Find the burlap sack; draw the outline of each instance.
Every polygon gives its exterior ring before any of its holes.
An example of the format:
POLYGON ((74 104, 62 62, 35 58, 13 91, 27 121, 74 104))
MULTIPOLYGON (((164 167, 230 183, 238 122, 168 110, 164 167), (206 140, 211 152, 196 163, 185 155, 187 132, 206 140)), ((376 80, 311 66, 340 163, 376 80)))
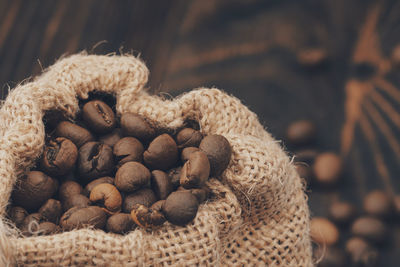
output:
POLYGON ((274 139, 265 131, 254 113, 248 110, 239 100, 216 89, 197 89, 172 100, 168 100, 148 94, 144 89, 148 76, 148 70, 142 62, 133 56, 103 56, 87 55, 82 53, 60 60, 32 82, 17 86, 9 95, 0 111, 0 213, 2 217, 0 224, 0 265, 13 264, 32 266, 161 266, 170 265, 247 266, 312 266, 309 234, 309 212, 302 184, 289 158, 274 139), (17 236, 3 216, 14 184, 19 175, 32 166, 41 153, 44 145, 44 128, 42 117, 46 110, 58 109, 73 117, 78 110, 78 98, 87 98, 89 92, 94 90, 107 92, 117 95, 117 113, 132 112, 141 114, 162 127, 179 128, 187 118, 198 120, 204 133, 225 135, 234 149, 232 159, 227 169, 219 180, 211 178, 208 184, 214 193, 214 197, 201 206, 195 220, 185 227, 179 227, 166 223, 162 228, 152 231, 138 229, 125 236, 111 234, 98 230, 82 229, 50 236, 25 238, 17 236))

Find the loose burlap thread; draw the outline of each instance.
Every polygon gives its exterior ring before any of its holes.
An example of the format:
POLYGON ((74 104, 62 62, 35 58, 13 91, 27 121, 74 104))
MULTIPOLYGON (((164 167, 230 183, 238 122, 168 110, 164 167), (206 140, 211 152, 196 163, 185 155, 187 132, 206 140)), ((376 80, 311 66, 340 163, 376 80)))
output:
POLYGON ((131 55, 113 56, 88 55, 82 52, 60 60, 31 82, 19 85, 10 92, 0 111, 0 265, 49 266, 154 266, 177 265, 242 266, 266 265, 271 266, 312 266, 311 247, 309 236, 309 212, 303 186, 289 158, 279 145, 264 129, 254 114, 237 99, 217 89, 200 88, 173 99, 168 99, 148 94, 145 89, 149 73, 143 62, 131 55), (5 212, 13 186, 20 175, 33 166, 43 149, 45 132, 42 118, 46 110, 60 110, 73 119, 78 110, 78 98, 88 98, 88 93, 95 90, 114 94, 117 100, 116 113, 135 112, 164 128, 177 129, 188 119, 198 120, 204 134, 221 134, 229 140, 233 150, 232 159, 227 169, 219 179, 210 178, 208 184, 214 196, 200 207, 195 220, 183 228, 167 223, 160 228, 152 231, 137 229, 124 236, 107 233, 99 230, 83 229, 47 236, 20 237, 5 218, 5 212))

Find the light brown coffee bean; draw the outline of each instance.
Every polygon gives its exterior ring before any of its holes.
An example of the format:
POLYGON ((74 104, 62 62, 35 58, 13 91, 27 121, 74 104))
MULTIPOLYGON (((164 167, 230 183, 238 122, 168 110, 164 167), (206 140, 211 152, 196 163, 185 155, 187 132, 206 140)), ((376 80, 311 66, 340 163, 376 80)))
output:
POLYGON ((74 181, 66 181, 62 183, 59 190, 59 198, 62 202, 69 198, 73 195, 81 194, 82 192, 82 186, 78 183, 74 181))
POLYGON ((85 122, 94 133, 103 134, 109 133, 114 129, 116 125, 116 121, 114 113, 108 105, 102 101, 98 100, 94 100, 86 103, 83 107, 82 113, 82 117, 85 122))
POLYGON ((125 163, 131 161, 142 162, 144 150, 144 148, 141 142, 137 139, 133 137, 125 137, 121 139, 114 145, 113 149, 113 153, 115 158, 118 163, 118 167, 123 165, 125 163))
POLYGON ((176 142, 178 146, 179 150, 187 147, 198 147, 200 143, 203 138, 203 135, 198 131, 191 128, 185 128, 180 131, 179 132, 176 137, 176 142))
POLYGON ((343 164, 342 159, 337 155, 328 151, 317 156, 314 163, 313 167, 313 171, 316 179, 320 184, 327 185, 331 185, 337 182, 342 174, 343 164))
POLYGON ((183 164, 188 160, 190 154, 194 153, 192 152, 200 151, 200 149, 196 147, 187 147, 183 149, 181 153, 181 160, 183 164))
POLYGON ((88 197, 89 197, 91 192, 93 189, 93 188, 99 184, 106 183, 110 184, 114 184, 114 178, 108 176, 104 176, 106 177, 99 178, 95 180, 94 180, 85 186, 84 190, 83 190, 82 194, 88 197))
POLYGON ((81 147, 84 144, 90 141, 94 141, 94 136, 86 129, 76 124, 72 123, 68 121, 61 121, 57 126, 55 131, 55 135, 58 137, 63 137, 70 140, 75 144, 77 148, 81 147))
POLYGON ((386 225, 380 220, 376 218, 370 217, 360 217, 354 221, 351 227, 351 232, 353 235, 361 237, 375 243, 380 243, 384 242, 387 236, 387 232, 386 225))
POLYGON ((95 203, 99 203, 112 213, 119 212, 121 209, 122 202, 122 198, 120 193, 115 186, 107 183, 103 183, 98 185, 94 187, 90 194, 90 201, 95 203))
POLYGON ((135 204, 141 204, 147 207, 149 207, 154 203, 158 200, 157 199, 154 193, 151 189, 147 188, 145 188, 137 191, 131 194, 126 196, 123 202, 123 212, 128 213, 130 213, 133 208, 135 204))
POLYGON ((134 221, 132 219, 130 214, 124 213, 118 213, 109 217, 107 221, 106 227, 106 231, 118 234, 125 234, 134 229, 135 225, 134 221))
POLYGON ((169 177, 165 172, 159 170, 155 170, 151 172, 151 187, 158 199, 162 200, 166 199, 169 194, 173 191, 173 187, 169 177))
POLYGON ((381 218, 386 218, 390 215, 391 215, 393 208, 392 204, 392 200, 385 192, 378 190, 376 190, 371 192, 366 195, 363 201, 363 207, 366 213, 372 216, 375 216, 381 218))
POLYGON ((210 164, 207 156, 204 152, 200 151, 196 151, 189 155, 188 161, 184 165, 181 172, 180 183, 184 188, 199 188, 203 186, 208 179, 210 174, 210 164))
POLYGON ((164 215, 161 211, 157 210, 154 210, 141 204, 136 204, 133 208, 131 212, 131 216, 134 222, 141 227, 146 228, 154 228, 159 226, 163 224, 166 220, 164 215))
POLYGON ((325 218, 319 217, 315 217, 311 220, 310 229, 310 235, 311 237, 316 243, 329 245, 333 245, 337 243, 339 239, 339 232, 337 228, 332 222, 325 218))
POLYGON ((90 206, 91 205, 91 201, 86 196, 79 194, 75 194, 77 195, 72 195, 68 198, 66 199, 62 202, 63 210, 64 212, 72 208, 73 207, 77 207, 81 208, 90 206))
POLYGON ((294 122, 290 124, 287 130, 287 140, 293 145, 303 145, 308 144, 314 141, 315 141, 316 135, 316 128, 315 124, 310 121, 306 120, 300 120, 294 122))
POLYGON ((183 226, 187 224, 193 220, 196 216, 199 205, 197 198, 193 194, 185 190, 177 191, 170 194, 166 200, 162 207, 162 211, 168 221, 173 224, 183 226))
POLYGON ((143 142, 147 142, 153 139, 156 133, 154 129, 144 118, 139 115, 132 113, 124 113, 121 117, 121 128, 124 135, 134 137, 138 139, 143 142))
POLYGON ((47 173, 54 176, 63 175, 67 174, 72 169, 76 162, 78 155, 78 150, 73 142, 63 137, 59 137, 50 141, 45 147, 41 161, 41 168, 47 173))
POLYGON ((329 211, 330 217, 335 223, 344 225, 350 223, 354 218, 357 214, 357 210, 356 210, 355 206, 347 202, 334 202, 330 207, 329 211))
POLYGON ((60 230, 59 226, 52 222, 43 222, 38 225, 37 232, 38 235, 49 235, 54 234, 59 232, 60 230))
POLYGON ((40 213, 43 219, 43 220, 51 222, 57 224, 60 217, 61 217, 62 211, 62 207, 61 202, 55 199, 48 199, 41 207, 38 212, 40 213))
POLYGON ((28 215, 28 212, 23 208, 19 206, 15 206, 11 208, 9 212, 9 218, 15 223, 16 227, 20 228, 24 220, 28 215))

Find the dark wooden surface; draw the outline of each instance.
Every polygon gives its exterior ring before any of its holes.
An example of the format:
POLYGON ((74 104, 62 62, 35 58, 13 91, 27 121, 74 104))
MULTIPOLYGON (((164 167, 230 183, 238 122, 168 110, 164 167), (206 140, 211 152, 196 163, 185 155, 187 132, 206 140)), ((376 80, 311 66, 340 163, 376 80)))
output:
MULTIPOLYGON (((400 5, 399 1, 327 0, 246 0, 130 1, 92 0, 38 1, 0 0, 0 74, 1 96, 5 97, 7 90, 26 78, 36 75, 62 55, 84 50, 100 54, 123 51, 138 54, 145 60, 151 72, 149 86, 153 92, 168 92, 173 95, 201 86, 218 87, 238 97, 256 113, 267 128, 276 138, 283 139, 286 126, 293 120, 306 118, 315 121, 319 130, 318 149, 335 151, 343 156, 347 169, 339 192, 314 192, 309 196, 313 215, 326 215, 326 207, 336 199, 345 199, 359 204, 364 194, 375 188, 386 190, 388 194, 400 194, 400 83, 399 70, 390 59, 393 48, 400 42, 400 5), (306 66, 299 61, 299 55, 310 49, 316 49, 326 55, 326 61, 317 66, 306 66), (372 67, 373 74, 369 76, 362 64, 372 67)), ((400 252, 400 231, 398 226, 393 226, 393 244, 383 248, 381 266, 397 266, 400 252)))

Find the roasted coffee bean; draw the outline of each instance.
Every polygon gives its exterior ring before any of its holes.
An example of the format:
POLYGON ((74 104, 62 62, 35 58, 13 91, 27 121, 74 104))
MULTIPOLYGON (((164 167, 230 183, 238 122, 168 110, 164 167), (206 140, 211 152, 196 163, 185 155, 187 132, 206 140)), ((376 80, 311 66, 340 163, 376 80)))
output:
POLYGON ((364 239, 357 237, 353 237, 346 242, 345 249, 349 256, 351 262, 353 266, 371 267, 376 266, 378 259, 379 255, 377 250, 376 250, 367 243, 364 239))
POLYGON ((116 173, 114 182, 117 188, 122 191, 127 192, 132 192, 141 188, 149 183, 151 175, 149 170, 142 164, 137 162, 127 162, 120 167, 116 173))
POLYGON ((169 194, 173 191, 173 187, 169 176, 164 172, 159 170, 155 170, 151 172, 151 186, 154 192, 158 199, 162 200, 166 199, 169 194))
POLYGON ((337 247, 328 246, 326 247, 320 246, 314 250, 313 256, 316 262, 318 262, 318 267, 339 267, 346 266, 347 260, 345 252, 341 249, 337 247))
POLYGON ((145 188, 137 191, 131 194, 126 196, 123 202, 123 212, 128 213, 130 213, 133 208, 135 204, 141 204, 147 207, 149 207, 154 203, 158 200, 157 199, 154 193, 151 189, 147 188, 145 188))
POLYGON ((120 193, 115 186, 107 183, 103 183, 98 185, 94 187, 90 194, 90 201, 99 203, 104 206, 107 210, 113 213, 115 212, 119 212, 121 209, 122 202, 122 198, 120 193))
POLYGON ((38 233, 37 232, 39 225, 43 220, 42 216, 38 213, 32 213, 25 217, 24 221, 22 223, 20 228, 22 232, 22 234, 26 236, 30 236, 36 233, 38 233))
POLYGON ((74 181, 66 181, 62 183, 59 190, 59 199, 62 201, 64 201, 69 198, 73 195, 81 194, 82 192, 82 186, 78 183, 74 181))
POLYGON ((290 124, 287 130, 287 140, 293 145, 303 145, 308 144, 314 141, 316 136, 316 128, 314 124, 310 121, 306 120, 300 120, 294 122, 290 124))
POLYGON ((196 147, 187 147, 183 149, 181 153, 181 160, 183 164, 187 161, 189 157, 193 152, 200 151, 200 149, 196 147))
POLYGON ((127 233, 133 229, 135 225, 133 220, 132 219, 130 214, 124 213, 118 213, 109 217, 107 221, 106 227, 106 231, 118 234, 123 234, 127 233))
POLYGON ((62 202, 63 210, 64 212, 72 208, 73 207, 77 207, 81 208, 90 206, 91 205, 91 201, 85 196, 84 195, 76 194, 77 195, 73 195, 66 199, 62 202))
POLYGON ((76 162, 78 154, 77 148, 73 142, 63 137, 59 137, 54 140, 51 140, 44 150, 41 162, 41 166, 43 170, 47 173, 51 175, 64 175, 68 173, 72 169, 76 162))
POLYGON ((15 224, 18 228, 21 226, 24 220, 28 215, 28 212, 23 208, 19 206, 15 206, 11 208, 9 212, 9 217, 15 224))
POLYGON ((77 147, 78 148, 82 146, 84 144, 90 141, 93 141, 94 139, 93 135, 86 129, 76 124, 66 121, 61 121, 57 126, 55 131, 55 135, 58 137, 63 137, 68 139, 72 141, 77 147))
POLYGON ((195 130, 191 128, 185 128, 180 131, 179 132, 176 137, 176 142, 178 146, 179 150, 187 147, 198 147, 200 143, 203 138, 203 136, 200 132, 195 130))
POLYGON ((80 176, 86 181, 90 181, 96 178, 109 175, 113 171, 114 165, 113 155, 111 147, 108 146, 99 142, 88 142, 82 146, 79 150, 78 164, 78 168, 80 176))
POLYGON ((127 162, 131 161, 142 162, 143 158, 144 148, 141 142, 137 139, 133 137, 126 137, 121 139, 114 145, 113 149, 113 153, 118 163, 118 166, 120 166, 127 162))
POLYGON ((57 233, 60 231, 59 226, 52 222, 43 222, 38 225, 37 230, 36 230, 38 235, 49 235, 57 233))
POLYGON ((351 232, 353 235, 361 237, 375 243, 380 243, 384 242, 387 236, 387 234, 386 225, 380 220, 376 218, 370 217, 360 217, 354 221, 351 228, 351 232))
POLYGON ((356 215, 357 213, 356 208, 351 204, 347 202, 334 202, 330 207, 329 211, 330 217, 335 223, 343 225, 346 224, 350 223, 356 215))
POLYGON ((193 194, 197 199, 199 203, 203 203, 209 196, 210 194, 210 190, 208 187, 204 186, 202 188, 198 188, 186 189, 184 187, 180 186, 181 187, 178 187, 177 191, 186 190, 187 190, 193 194))
POLYGON ((103 134, 111 132, 116 126, 116 121, 114 113, 110 107, 102 101, 98 100, 95 100, 88 102, 83 106, 82 117, 89 127, 94 133, 103 134))
POLYGON ((62 216, 60 220, 60 225, 62 229, 67 231, 75 229, 83 228, 89 226, 93 226, 94 228, 103 229, 105 226, 107 219, 107 215, 105 211, 101 207, 95 206, 91 206, 82 208, 78 207, 74 207, 65 212, 62 216))
POLYGON ((152 210, 156 210, 162 212, 162 207, 165 202, 165 200, 161 200, 157 201, 150 206, 150 207, 152 210))
POLYGON ((147 142, 153 139, 156 133, 155 131, 148 122, 144 120, 141 116, 133 113, 124 113, 121 117, 121 128, 124 135, 134 137, 139 139, 140 141, 147 142))
POLYGON ((143 157, 145 163, 151 170, 157 169, 165 171, 172 167, 176 163, 178 159, 178 150, 177 146, 175 142, 171 136, 167 134, 162 134, 154 139, 150 144, 147 150, 144 152, 143 157))
POLYGON ((153 228, 161 225, 166 221, 165 217, 162 212, 161 212, 157 210, 152 210, 152 209, 140 204, 136 204, 133 208, 131 212, 131 216, 134 222, 138 225, 144 228, 153 228))
POLYGON ((189 155, 189 159, 184 165, 181 172, 180 183, 184 188, 199 188, 203 186, 208 179, 210 172, 210 164, 207 155, 201 151, 197 151, 189 155))
POLYGON ((38 212, 39 212, 44 220, 47 221, 54 223, 58 223, 59 218, 61 217, 62 211, 62 206, 60 201, 53 199, 49 199, 44 203, 46 204, 42 205, 38 212))
POLYGON ((339 238, 339 232, 336 226, 331 222, 328 219, 320 217, 315 217, 311 220, 310 229, 310 235, 311 237, 316 243, 328 245, 332 245, 338 242, 339 238))
POLYGON ((95 180, 94 180, 85 186, 84 190, 83 190, 82 194, 88 197, 89 197, 91 192, 93 189, 93 188, 99 184, 105 183, 110 184, 114 184, 114 178, 107 176, 105 177, 99 178, 95 180))
POLYGON ((28 211, 36 210, 43 205, 45 201, 53 196, 56 192, 58 188, 58 182, 54 179, 39 171, 31 171, 18 180, 12 195, 13 203, 24 208, 28 211))
POLYGON ((337 182, 340 177, 342 173, 343 165, 342 159, 336 154, 329 152, 318 155, 314 162, 313 169, 316 180, 321 184, 326 185, 331 185, 337 182))
POLYGON ((381 218, 386 218, 390 215, 391 215, 393 209, 392 202, 391 198, 384 192, 379 190, 375 190, 366 195, 363 201, 363 207, 366 213, 372 216, 375 216, 381 218))
POLYGON ((204 137, 199 146, 200 150, 202 150, 207 156, 209 160, 210 166, 210 176, 214 177, 221 175, 228 165, 229 164, 232 152, 231 146, 226 138, 220 135, 210 135, 205 137, 204 137))
POLYGON ((185 190, 177 191, 170 194, 163 205, 162 208, 163 213, 168 221, 173 224, 183 226, 192 221, 196 216, 199 205, 197 198, 193 194, 185 190))
POLYGON ((107 145, 111 147, 113 147, 122 137, 123 139, 122 130, 119 128, 115 128, 112 132, 106 135, 99 137, 98 141, 107 145))
POLYGON ((168 173, 169 178, 170 176, 170 180, 174 190, 180 186, 180 179, 182 167, 172 168, 168 173))

